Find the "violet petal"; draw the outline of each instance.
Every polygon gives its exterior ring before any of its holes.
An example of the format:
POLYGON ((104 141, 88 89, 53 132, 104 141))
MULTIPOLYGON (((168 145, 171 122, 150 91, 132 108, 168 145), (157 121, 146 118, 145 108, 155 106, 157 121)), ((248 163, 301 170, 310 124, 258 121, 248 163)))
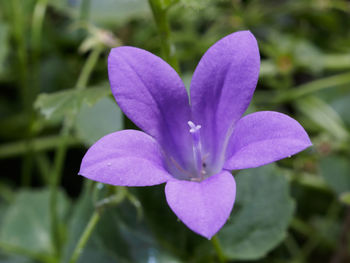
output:
POLYGON ((231 169, 229 170, 252 168, 267 164, 293 155, 312 145, 311 141, 302 126, 295 120, 284 114, 270 111, 262 111, 247 115, 238 122, 230 139, 227 151, 227 155, 228 159, 224 165, 225 169, 231 169))
POLYGON ((224 225, 228 218, 233 207, 236 191, 236 185, 233 177, 228 171, 223 171, 201 182, 195 182, 176 180, 168 181, 165 190, 167 202, 173 211, 185 225, 195 232, 209 239, 218 232, 220 228, 224 225))
POLYGON ((82 161, 79 174, 93 180, 107 184, 123 186, 147 186, 159 184, 166 182, 171 177, 163 166, 163 157, 158 143, 150 136, 142 132, 134 130, 125 130, 113 133, 105 136, 95 143, 86 153, 82 161))
POLYGON ((173 160, 184 169, 191 161, 192 155, 191 139, 187 123, 191 118, 188 96, 184 84, 174 69, 160 58, 147 51, 137 48, 125 46, 112 49, 108 59, 108 71, 112 92, 118 104, 125 114, 139 127, 157 140, 169 156, 173 160))
POLYGON ((191 102, 194 122, 198 125, 202 125, 201 134, 204 139, 203 144, 204 151, 212 153, 211 159, 221 155, 223 146, 227 134, 235 123, 247 109, 255 89, 257 83, 260 66, 260 57, 257 42, 254 36, 248 31, 241 31, 229 35, 223 38, 211 47, 204 55, 200 61, 194 73, 191 84, 191 102))

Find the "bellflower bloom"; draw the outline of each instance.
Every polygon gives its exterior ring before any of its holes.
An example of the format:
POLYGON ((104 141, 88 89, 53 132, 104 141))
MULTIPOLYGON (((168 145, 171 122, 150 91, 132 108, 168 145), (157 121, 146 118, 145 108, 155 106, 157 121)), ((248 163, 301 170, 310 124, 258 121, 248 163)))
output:
POLYGON ((107 135, 95 143, 84 156, 79 174, 96 181, 108 184, 122 186, 148 186, 166 183, 165 190, 166 199, 170 207, 183 223, 193 231, 210 239, 224 224, 228 218, 233 207, 236 193, 236 183, 230 171, 261 166, 298 153, 311 145, 308 135, 298 122, 283 114, 270 111, 257 112, 242 117, 250 102, 257 83, 260 66, 260 59, 257 41, 249 31, 242 31, 226 36, 215 44, 204 54, 193 75, 190 90, 190 102, 184 85, 176 72, 162 59, 142 49, 124 46, 112 49, 108 59, 108 71, 112 92, 118 104, 125 114, 145 132, 133 130, 124 130, 107 135))

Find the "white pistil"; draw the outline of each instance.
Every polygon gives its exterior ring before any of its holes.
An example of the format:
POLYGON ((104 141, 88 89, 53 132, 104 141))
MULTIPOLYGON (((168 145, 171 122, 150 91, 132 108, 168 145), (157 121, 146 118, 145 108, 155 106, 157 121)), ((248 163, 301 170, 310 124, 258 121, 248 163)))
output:
POLYGON ((188 125, 190 126, 190 132, 192 136, 193 144, 193 150, 194 158, 196 166, 196 169, 198 173, 198 179, 201 180, 203 179, 205 175, 205 171, 202 166, 202 159, 201 152, 202 150, 200 138, 200 131, 201 125, 195 125, 192 121, 188 121, 188 125))

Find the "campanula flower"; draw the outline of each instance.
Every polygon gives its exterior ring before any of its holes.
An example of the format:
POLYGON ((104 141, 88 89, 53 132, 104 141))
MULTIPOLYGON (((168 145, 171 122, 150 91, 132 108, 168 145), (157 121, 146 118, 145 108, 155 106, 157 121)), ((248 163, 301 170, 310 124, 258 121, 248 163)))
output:
POLYGON ((96 181, 112 185, 127 186, 148 186, 165 183, 165 196, 170 207, 182 222, 193 231, 209 239, 224 225, 232 210, 236 193, 236 183, 230 171, 261 166, 295 154, 303 150, 311 145, 308 135, 298 122, 283 114, 270 111, 257 112, 242 117, 250 102, 257 83, 260 66, 260 57, 256 38, 248 31, 240 31, 227 36, 216 43, 204 54, 195 71, 191 82, 189 98, 184 85, 176 71, 160 58, 142 49, 125 46, 112 49, 108 59, 108 71, 112 92, 118 104, 125 114, 144 132, 135 130, 124 130, 107 135, 95 143, 84 156, 79 174, 96 181))

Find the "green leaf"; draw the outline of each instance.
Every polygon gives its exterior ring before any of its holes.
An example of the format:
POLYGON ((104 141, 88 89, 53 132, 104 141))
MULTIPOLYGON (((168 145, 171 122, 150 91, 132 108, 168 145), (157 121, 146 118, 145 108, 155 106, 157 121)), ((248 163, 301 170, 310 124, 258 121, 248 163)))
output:
POLYGON ((157 185, 159 186, 136 188, 132 189, 142 204, 145 220, 148 224, 152 232, 160 243, 182 257, 187 257, 187 249, 191 250, 190 256, 192 256, 199 242, 204 242, 209 243, 207 240, 193 232, 183 224, 171 210, 168 205, 164 193, 164 185, 157 185))
POLYGON ((341 117, 344 122, 349 126, 350 126, 350 113, 349 115, 350 109, 350 94, 347 95, 339 96, 331 103, 332 106, 335 110, 341 117))
MULTIPOLYGON (((159 245, 147 226, 147 224, 144 220, 140 220, 137 214, 137 210, 128 202, 125 201, 116 206, 104 208, 101 218, 80 257, 78 263, 92 263, 99 262, 101 263, 124 262, 180 262, 164 248, 159 245)), ((68 242, 65 251, 65 262, 67 262, 94 209, 91 198, 91 194, 87 191, 85 191, 76 205, 70 222, 68 242)))
MULTIPOLYGON (((71 256, 89 220, 89 219, 93 212, 94 208, 89 191, 88 192, 86 187, 77 202, 74 206, 73 212, 68 225, 68 232, 67 242, 65 243, 63 261, 68 263, 71 256)), ((111 257, 108 253, 104 251, 103 247, 96 245, 95 242, 96 231, 95 229, 86 246, 81 253, 78 262, 91 263, 97 262, 104 263, 109 263, 115 262, 115 258, 111 257)))
POLYGON ((115 251, 116 258, 120 257, 128 259, 131 262, 151 262, 149 261, 158 262, 179 262, 172 254, 159 244, 148 226, 146 221, 140 220, 137 214, 137 210, 129 202, 124 202, 116 208, 107 209, 97 229, 97 234, 101 243, 103 242, 104 246, 107 251, 115 251))
POLYGON ((282 172, 274 165, 259 167, 261 168, 249 169, 241 172, 236 176, 237 190, 236 202, 230 218, 218 235, 221 244, 225 254, 229 259, 252 260, 257 259, 262 257, 279 244, 285 237, 288 226, 293 214, 294 208, 294 203, 289 193, 289 186, 287 180, 281 174, 282 172))
POLYGON ((350 203, 350 191, 343 193, 340 195, 340 201, 346 205, 348 205, 349 207, 350 203))
POLYGON ((295 44, 294 51, 294 57, 298 66, 302 68, 306 71, 311 71, 315 73, 320 72, 324 69, 323 56, 323 55, 319 49, 310 42, 304 39, 298 39, 295 44))
POLYGON ((343 121, 334 109, 328 104, 319 98, 315 96, 309 96, 304 98, 296 100, 296 104, 299 110, 313 122, 318 126, 322 128, 337 139, 343 141, 347 140, 349 138, 349 134, 347 130, 343 121))
POLYGON ((8 208, 8 205, 0 199, 0 227, 1 225, 2 224, 5 212, 8 208))
POLYGON ((82 90, 72 89, 57 92, 49 94, 40 94, 34 103, 34 107, 40 111, 47 119, 59 119, 63 117, 68 114, 72 114, 78 112, 83 101, 89 105, 92 105, 102 98, 110 94, 110 89, 106 86, 101 87, 95 87, 82 90))
POLYGON ((119 23, 136 16, 148 14, 150 13, 149 11, 148 2, 143 0, 117 0, 119 1, 111 0, 91 0, 91 9, 95 11, 91 13, 92 17, 91 16, 92 21, 97 24, 114 24, 119 23))
POLYGON ((88 146, 93 144, 99 139, 105 135, 123 129, 123 116, 121 111, 113 99, 109 98, 104 98, 91 107, 85 104, 82 107, 80 111, 77 116, 75 124, 75 129, 79 138, 88 146))
MULTIPOLYGON (((49 216, 50 212, 49 199, 49 191, 45 189, 43 190, 23 190, 18 193, 17 197, 6 212, 2 221, 2 224, 0 228, 0 242, 33 253, 45 252, 49 254, 53 252, 53 246, 50 235, 50 220, 49 216)), ((61 220, 65 220, 66 213, 68 208, 68 201, 64 194, 60 192, 58 200, 58 213, 61 220)))
POLYGON ((32 263, 34 262, 24 257, 12 255, 10 256, 1 256, 1 253, 0 256, 0 262, 3 263, 32 263))
MULTIPOLYGON (((143 0, 91 0, 91 5, 90 9, 94 11, 91 14, 91 19, 93 24, 95 24, 107 26, 111 26, 116 24, 121 23, 131 18, 144 15, 149 13, 148 2, 143 0)), ((54 7, 61 11, 66 13, 74 17, 79 17, 82 0, 75 1, 59 0, 50 0, 50 4, 54 7)))
POLYGON ((333 191, 339 195, 345 192, 350 191, 350 164, 349 159, 344 157, 338 156, 329 156, 322 159, 320 163, 320 170, 321 174, 327 183, 333 191))

